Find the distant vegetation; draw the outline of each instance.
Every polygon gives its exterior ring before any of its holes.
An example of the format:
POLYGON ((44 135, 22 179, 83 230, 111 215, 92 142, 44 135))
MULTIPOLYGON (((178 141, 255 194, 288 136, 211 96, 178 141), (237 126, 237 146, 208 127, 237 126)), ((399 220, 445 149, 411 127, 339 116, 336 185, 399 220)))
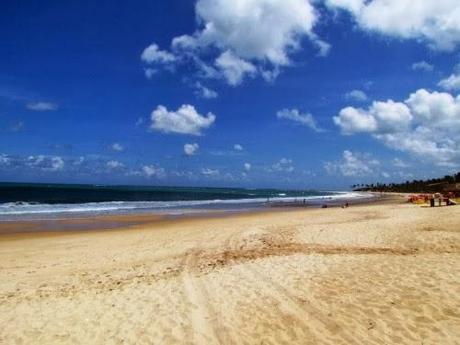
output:
POLYGON ((441 178, 438 178, 426 180, 419 180, 407 181, 403 183, 395 183, 387 184, 383 183, 369 184, 360 184, 352 185, 353 190, 358 191, 392 192, 409 193, 429 193, 442 192, 447 185, 456 183, 460 183, 460 171, 456 174, 452 175, 447 175, 441 178))

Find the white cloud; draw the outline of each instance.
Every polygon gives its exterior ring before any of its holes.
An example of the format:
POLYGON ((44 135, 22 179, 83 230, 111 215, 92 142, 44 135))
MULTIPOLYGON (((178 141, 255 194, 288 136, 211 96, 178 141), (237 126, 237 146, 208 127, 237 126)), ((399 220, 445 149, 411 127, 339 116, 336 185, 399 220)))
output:
POLYGON ((348 177, 352 177, 367 176, 371 175, 375 173, 375 168, 379 166, 380 162, 369 155, 366 154, 354 153, 348 150, 344 150, 342 155, 342 159, 338 161, 332 162, 326 162, 324 165, 325 170, 331 175, 335 175, 339 174, 348 177))
POLYGON ((235 144, 233 147, 235 151, 242 151, 244 150, 243 146, 239 144, 235 144))
POLYGON ((246 171, 250 171, 252 167, 250 163, 244 163, 244 168, 246 171))
POLYGON ((111 160, 106 163, 107 167, 107 168, 112 169, 119 169, 124 168, 124 164, 118 161, 114 160, 111 160))
POLYGON ((161 178, 165 177, 165 171, 163 168, 153 165, 145 165, 141 167, 141 172, 145 177, 149 178, 153 177, 157 178, 161 178))
POLYGON ((56 171, 63 170, 65 165, 65 164, 62 158, 60 157, 52 157, 51 160, 51 165, 49 168, 50 171, 56 171))
POLYGON ((340 8, 351 13, 360 27, 365 30, 372 31, 391 36, 404 39, 411 39, 422 40, 428 43, 431 48, 441 50, 452 51, 460 42, 460 2, 456 0, 375 0, 371 1, 365 0, 326 0, 326 4, 332 8, 340 8))
POLYGON ((203 23, 204 28, 195 35, 197 40, 202 44, 209 45, 214 45, 224 50, 230 49, 243 59, 255 59, 269 62, 275 65, 289 65, 289 51, 298 48, 303 37, 310 37, 317 18, 314 8, 309 1, 301 0, 286 0, 282 1, 264 0, 240 0, 236 1, 220 0, 198 0, 196 7, 196 13, 203 23))
POLYGON ((197 143, 189 144, 188 143, 184 145, 184 153, 189 156, 195 155, 199 148, 199 145, 197 143))
POLYGON ((353 90, 345 94, 345 99, 361 102, 363 102, 367 100, 368 98, 365 92, 361 90, 353 90))
POLYGON ((8 166, 10 164, 11 160, 11 158, 4 154, 0 154, 0 166, 8 166))
POLYGON ((385 172, 381 172, 381 176, 385 178, 390 178, 391 175, 389 173, 385 172))
POLYGON ((256 67, 251 63, 240 58, 230 51, 225 51, 216 59, 215 64, 222 73, 229 85, 235 86, 240 84, 246 75, 254 75, 256 71, 256 67))
POLYGON ((162 63, 162 64, 175 62, 176 58, 173 54, 172 54, 166 51, 160 50, 157 44, 154 43, 145 48, 141 55, 141 58, 144 62, 149 63, 162 63))
POLYGON ((398 158, 395 158, 392 160, 392 164, 396 167, 401 168, 407 168, 411 166, 407 163, 398 158))
POLYGON ((144 71, 145 75, 147 79, 152 79, 154 75, 156 75, 158 72, 158 70, 153 68, 145 68, 144 71))
POLYGON ((406 129, 412 120, 412 115, 408 107, 404 104, 389 100, 386 102, 373 102, 371 106, 366 110, 361 108, 347 107, 340 111, 339 116, 333 117, 335 124, 341 127, 343 134, 352 134, 361 132, 374 133, 381 133, 398 131, 402 131, 406 129))
POLYGON ((453 74, 449 76, 449 77, 442 80, 438 83, 439 86, 446 90, 460 90, 460 74, 453 74))
POLYGON ((413 63, 411 67, 414 71, 420 70, 423 71, 430 72, 434 70, 434 66, 433 65, 428 63, 425 61, 418 61, 420 62, 413 63))
POLYGON ((307 113, 302 113, 297 109, 284 109, 277 112, 277 117, 280 119, 285 119, 293 121, 301 124, 308 127, 317 132, 321 132, 322 131, 317 125, 315 120, 311 114, 307 113))
POLYGON ((198 48, 199 48, 197 40, 195 37, 186 34, 184 35, 178 36, 173 38, 171 44, 172 50, 175 51, 192 51, 198 48))
POLYGON ((173 62, 182 63, 194 62, 198 69, 215 78, 218 74, 222 74, 230 85, 239 85, 245 77, 259 74, 267 80, 273 80, 279 72, 279 66, 287 66, 291 64, 290 56, 292 52, 300 49, 301 43, 305 38, 309 39, 318 50, 320 56, 326 56, 331 46, 318 38, 312 29, 318 20, 318 14, 312 5, 310 0, 286 0, 282 1, 266 0, 239 0, 235 1, 221 0, 198 0, 195 7, 197 22, 199 26, 192 35, 182 35, 174 38, 171 43, 171 49, 172 53, 160 50, 156 44, 149 46, 142 55, 144 62, 161 64, 173 62), (214 64, 218 67, 217 71, 210 65, 214 64))
POLYGON ((109 174, 113 172, 120 172, 127 176, 148 177, 162 178, 167 176, 165 169, 153 164, 149 165, 143 165, 136 169, 134 169, 117 160, 109 160, 100 155, 92 154, 84 156, 63 158, 59 156, 39 155, 33 155, 25 156, 0 154, 0 170, 14 171, 20 174, 54 173, 62 171, 77 176, 86 176, 104 174, 109 174))
MULTIPOLYGON (((327 57, 332 47, 332 45, 324 41, 317 38, 315 38, 313 42, 318 49, 319 50, 317 56, 322 57, 327 57)), ((315 37, 317 36, 313 36, 311 37, 315 37)))
POLYGON ((111 145, 111 148, 113 151, 122 152, 124 149, 123 145, 122 145, 119 143, 116 142, 111 145))
POLYGON ((195 94, 199 97, 207 99, 213 99, 218 97, 218 93, 214 90, 211 89, 204 86, 199 82, 196 82, 195 85, 195 94))
POLYGON ((58 109, 58 105, 54 103, 41 101, 37 101, 39 102, 31 102, 26 105, 26 108, 33 111, 45 112, 46 111, 54 111, 58 109))
POLYGON ((202 130, 209 128, 214 122, 216 118, 215 114, 209 113, 205 116, 198 113, 192 105, 183 105, 176 111, 170 111, 165 107, 160 105, 152 112, 151 117, 152 122, 150 128, 159 131, 166 133, 174 133, 194 135, 201 135, 202 130))
POLYGON ((294 170, 293 162, 292 159, 282 158, 278 161, 278 162, 272 165, 270 170, 272 171, 281 172, 293 172, 294 170))
POLYGON ((45 171, 54 172, 63 170, 65 165, 64 161, 61 157, 57 156, 51 156, 40 155, 36 156, 29 156, 27 159, 27 166, 35 168, 45 171))
POLYGON ((203 168, 201 171, 202 174, 208 177, 218 177, 220 175, 220 171, 217 169, 203 168))
POLYGON ((377 124, 375 118, 363 109, 351 107, 347 107, 340 110, 339 116, 333 117, 334 123, 340 127, 343 134, 352 134, 362 132, 372 132, 376 130, 377 124))
POLYGON ((460 96, 455 97, 449 93, 431 92, 421 89, 411 94, 404 102, 395 102, 391 100, 384 102, 375 102, 367 110, 348 107, 341 110, 338 116, 334 117, 334 121, 342 130, 343 134, 368 133, 391 148, 412 154, 420 158, 434 162, 440 165, 454 165, 460 163, 460 110, 460 96))

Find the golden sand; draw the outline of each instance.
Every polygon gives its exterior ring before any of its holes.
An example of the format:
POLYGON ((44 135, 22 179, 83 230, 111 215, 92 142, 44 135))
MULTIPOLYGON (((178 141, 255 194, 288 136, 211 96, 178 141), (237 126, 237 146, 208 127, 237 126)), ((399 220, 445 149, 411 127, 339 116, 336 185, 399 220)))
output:
POLYGON ((249 214, 218 218, 181 220, 144 224, 121 230, 62 233, 58 235, 24 234, 0 236, 0 344, 11 344, 310 344, 460 344, 460 207, 427 208, 409 204, 392 203, 381 205, 361 205, 348 208, 319 209, 249 214))

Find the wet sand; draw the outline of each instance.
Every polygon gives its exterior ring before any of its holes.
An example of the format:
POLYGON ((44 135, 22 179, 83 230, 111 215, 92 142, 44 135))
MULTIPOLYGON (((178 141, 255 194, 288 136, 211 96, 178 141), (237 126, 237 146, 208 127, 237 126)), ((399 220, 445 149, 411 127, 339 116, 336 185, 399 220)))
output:
POLYGON ((0 236, 0 344, 11 344, 261 344, 460 344, 460 206, 429 208, 401 203, 399 198, 379 204, 357 205, 348 208, 308 209, 231 215, 223 217, 152 220, 108 231, 9 234, 0 236))

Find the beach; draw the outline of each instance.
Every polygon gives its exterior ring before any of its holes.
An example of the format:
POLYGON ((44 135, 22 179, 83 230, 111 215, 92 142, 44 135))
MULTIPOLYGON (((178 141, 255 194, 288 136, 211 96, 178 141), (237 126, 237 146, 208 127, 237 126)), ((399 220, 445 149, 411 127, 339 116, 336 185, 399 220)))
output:
POLYGON ((208 217, 179 217, 171 219, 144 219, 140 222, 127 221, 125 226, 99 231, 95 229, 41 232, 23 232, 24 222, 10 223, 8 231, 0 235, 0 344, 426 344, 460 344, 460 210, 459 206, 432 208, 404 203, 405 196, 393 196, 385 201, 325 209, 313 208, 281 209, 208 217))

